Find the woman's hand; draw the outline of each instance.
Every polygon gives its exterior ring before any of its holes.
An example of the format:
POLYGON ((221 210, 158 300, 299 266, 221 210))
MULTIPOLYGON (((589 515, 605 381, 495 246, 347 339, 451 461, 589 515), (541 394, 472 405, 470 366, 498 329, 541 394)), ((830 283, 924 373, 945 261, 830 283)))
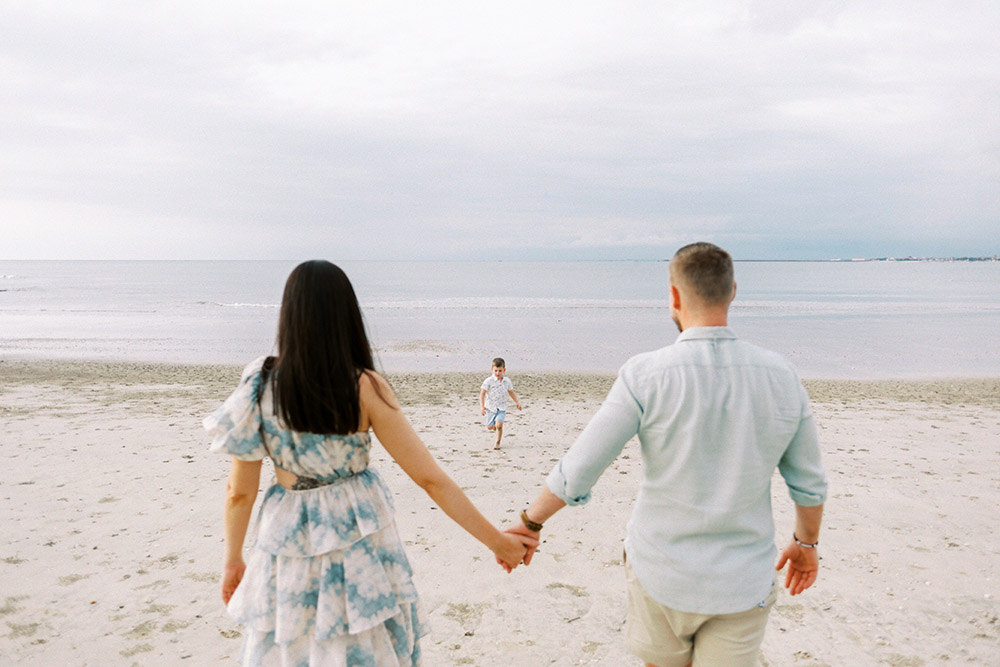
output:
POLYGON ((229 601, 236 590, 242 579, 246 568, 245 562, 241 560, 228 563, 224 567, 221 579, 221 591, 223 602, 228 605, 229 601))
POLYGON ((538 540, 530 536, 507 533, 501 533, 496 545, 493 549, 497 562, 509 573, 524 561, 529 549, 533 552, 538 544, 538 540))
POLYGON ((535 544, 531 545, 526 542, 527 550, 522 563, 527 566, 530 565, 531 560, 536 550, 540 540, 540 533, 536 531, 532 531, 525 526, 520 521, 506 526, 502 530, 507 533, 529 538, 533 540, 535 544))

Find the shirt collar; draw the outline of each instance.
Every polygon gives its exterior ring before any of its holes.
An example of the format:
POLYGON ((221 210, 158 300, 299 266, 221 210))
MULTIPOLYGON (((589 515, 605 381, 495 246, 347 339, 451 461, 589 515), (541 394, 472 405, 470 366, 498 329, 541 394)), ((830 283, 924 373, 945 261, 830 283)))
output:
POLYGON ((680 342, 690 340, 704 340, 709 339, 713 340, 728 339, 737 339, 736 334, 727 326, 708 326, 706 327, 691 327, 680 333, 675 342, 680 342))

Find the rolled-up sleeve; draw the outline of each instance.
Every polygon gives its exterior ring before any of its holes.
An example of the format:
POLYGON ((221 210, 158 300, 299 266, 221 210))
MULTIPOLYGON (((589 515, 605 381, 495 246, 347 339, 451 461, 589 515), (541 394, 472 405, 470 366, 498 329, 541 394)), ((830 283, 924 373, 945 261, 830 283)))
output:
POLYGON ((638 433, 643 412, 641 403, 630 388, 623 369, 619 374, 603 404, 571 447, 549 474, 546 482, 550 491, 569 505, 579 505, 587 502, 591 496, 591 489, 606 468, 616 459, 629 439, 638 433))
POLYGON ((806 507, 818 506, 825 502, 827 495, 827 479, 822 465, 817 430, 806 392, 802 387, 801 396, 803 403, 802 418, 796 433, 789 444, 779 463, 779 470, 787 485, 791 499, 798 505, 806 507))

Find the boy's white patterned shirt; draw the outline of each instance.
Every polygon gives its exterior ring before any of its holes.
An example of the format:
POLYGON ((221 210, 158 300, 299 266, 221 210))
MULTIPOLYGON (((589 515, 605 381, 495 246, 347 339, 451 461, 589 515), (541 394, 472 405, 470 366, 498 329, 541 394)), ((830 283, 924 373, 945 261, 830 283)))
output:
POLYGON ((508 393, 507 392, 513 390, 513 385, 509 378, 505 377, 502 381, 491 375, 482 384, 481 389, 487 392, 484 405, 487 410, 506 410, 508 393))

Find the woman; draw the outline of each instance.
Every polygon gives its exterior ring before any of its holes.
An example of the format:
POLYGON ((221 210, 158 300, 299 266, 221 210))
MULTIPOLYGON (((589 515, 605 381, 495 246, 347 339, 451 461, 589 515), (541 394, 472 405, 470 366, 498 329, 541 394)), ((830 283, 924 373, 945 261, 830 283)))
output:
POLYGON ((225 505, 225 560, 221 589, 230 614, 245 627, 240 662, 245 665, 416 665, 419 660, 419 638, 424 632, 411 571, 393 520, 391 495, 375 471, 369 468, 370 429, 404 471, 447 515, 489 548, 507 568, 517 567, 534 540, 503 533, 489 523, 438 465, 406 419, 388 383, 375 370, 356 295, 345 273, 327 261, 308 261, 294 269, 286 283, 279 319, 276 357, 260 358, 246 367, 236 390, 204 423, 213 438, 212 449, 232 455, 225 505), (260 509, 259 535, 248 564, 243 561, 242 550, 265 456, 274 461, 276 483, 268 489, 260 509))

